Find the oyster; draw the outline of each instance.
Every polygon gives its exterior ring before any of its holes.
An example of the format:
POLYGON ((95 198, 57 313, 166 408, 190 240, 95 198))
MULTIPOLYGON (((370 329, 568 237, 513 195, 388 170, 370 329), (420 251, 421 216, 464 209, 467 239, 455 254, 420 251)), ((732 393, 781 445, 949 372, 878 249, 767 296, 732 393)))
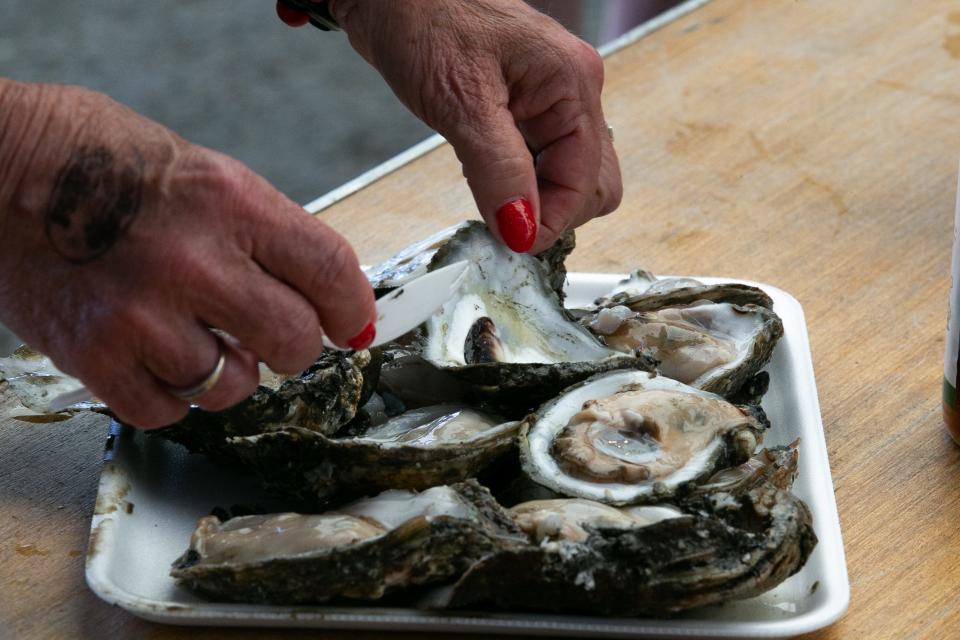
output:
POLYGON ((617 351, 603 345, 583 327, 572 320, 563 308, 544 264, 532 256, 513 253, 494 239, 483 224, 465 224, 437 252, 430 265, 431 270, 465 259, 470 266, 459 292, 428 320, 423 330, 421 355, 430 363, 467 381, 480 393, 494 397, 501 403, 519 401, 529 407, 554 394, 556 390, 598 372, 630 367, 650 368, 650 362, 617 351))
POLYGON ((695 387, 724 395, 734 392, 769 362, 774 348, 783 331, 781 321, 772 310, 753 304, 741 305, 703 300, 680 306, 671 306, 645 311, 635 311, 624 305, 601 308, 582 321, 609 346, 628 353, 641 352, 658 361, 658 369, 664 375, 695 387))
POLYGON ((486 554, 525 543, 524 537, 485 489, 473 481, 450 486, 438 486, 418 494, 406 491, 393 490, 346 505, 337 511, 313 515, 291 513, 244 516, 221 522, 213 515, 200 519, 187 551, 172 565, 171 576, 204 596, 223 601, 281 604, 304 604, 321 602, 334 597, 375 599, 400 588, 452 579, 486 554))
POLYGON ((797 474, 799 438, 788 445, 762 449, 742 464, 720 470, 703 483, 697 486, 695 492, 700 495, 723 492, 739 495, 763 483, 769 483, 787 492, 792 486, 797 474))
POLYGON ((261 375, 261 384, 250 397, 224 411, 206 411, 194 406, 180 422, 149 433, 181 444, 194 453, 203 453, 223 459, 235 460, 234 448, 228 443, 231 438, 252 435, 293 425, 300 429, 331 434, 351 420, 373 391, 380 368, 379 353, 367 351, 348 352, 329 351, 322 354, 314 365, 297 376, 282 377, 275 374, 261 375))
POLYGON ((506 422, 495 416, 461 405, 440 405, 411 410, 349 437, 331 437, 315 431, 292 426, 273 429, 255 435, 229 439, 231 453, 257 472, 265 488, 275 494, 309 505, 323 504, 348 497, 373 493, 387 489, 422 489, 432 486, 466 479, 514 447, 519 422, 506 422))
POLYGON ((614 615, 665 615, 716 602, 750 597, 772 588, 800 569, 816 544, 809 510, 802 501, 766 482, 737 497, 724 494, 703 497, 698 504, 679 511, 668 507, 652 516, 650 524, 626 510, 596 504, 589 510, 583 501, 575 501, 573 518, 556 516, 556 505, 532 527, 525 522, 527 511, 537 512, 539 505, 519 505, 512 510, 530 536, 531 545, 497 551, 476 563, 449 589, 437 594, 431 604, 456 608, 492 605, 503 607, 614 615), (551 518, 555 518, 551 535, 538 538, 551 518), (573 526, 554 526, 562 519, 573 526))
MULTIPOLYGON (((426 273, 437 252, 458 232, 465 228, 483 226, 483 223, 466 221, 441 230, 416 243, 406 247, 390 258, 380 264, 364 269, 368 279, 376 290, 385 291, 398 287, 426 273)), ((553 245, 535 257, 544 265, 549 277, 549 285, 563 299, 563 289, 566 277, 565 259, 575 247, 575 232, 571 230, 564 233, 553 245)))
POLYGON ((671 306, 684 305, 705 300, 713 302, 720 301, 738 305, 754 304, 771 310, 773 305, 772 299, 760 289, 754 286, 736 283, 709 285, 692 278, 658 278, 646 271, 638 270, 622 281, 610 293, 597 299, 595 307, 626 306, 634 311, 646 311, 671 306))
POLYGON ((513 506, 508 511, 519 527, 533 543, 540 545, 546 540, 566 540, 581 542, 588 540, 590 529, 603 528, 636 528, 651 525, 670 518, 682 517, 684 513, 671 506, 635 506, 616 508, 599 502, 582 499, 552 499, 530 501, 513 506))
POLYGON ((735 406, 717 395, 699 390, 665 377, 638 371, 622 371, 598 375, 570 388, 525 419, 520 438, 520 457, 525 472, 536 482, 565 496, 586 498, 612 504, 626 504, 661 501, 686 490, 719 468, 742 463, 755 451, 767 423, 760 408, 735 406))
POLYGON ((76 392, 83 387, 81 381, 60 371, 50 358, 23 343, 8 357, 0 358, 0 377, 9 385, 10 389, 24 407, 39 415, 24 414, 16 417, 25 421, 55 421, 69 418, 69 414, 87 410, 101 412, 106 411, 106 406, 96 399, 80 402, 59 413, 50 413, 50 402, 59 395, 76 392))

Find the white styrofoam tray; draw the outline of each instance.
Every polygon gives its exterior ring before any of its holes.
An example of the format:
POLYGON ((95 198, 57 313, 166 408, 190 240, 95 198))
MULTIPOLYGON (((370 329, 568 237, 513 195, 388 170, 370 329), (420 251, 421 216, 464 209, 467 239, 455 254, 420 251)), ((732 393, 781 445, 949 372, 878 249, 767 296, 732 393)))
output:
MULTIPOLYGON (((800 436, 799 474, 793 491, 809 504, 819 543, 802 570, 775 589, 753 599, 698 609, 670 619, 610 618, 550 614, 495 612, 437 612, 365 605, 301 607, 229 604, 205 601, 178 586, 168 574, 171 563, 185 550, 196 521, 216 506, 267 503, 248 476, 211 464, 202 456, 187 454, 181 447, 132 429, 116 427, 109 437, 94 515, 86 566, 87 583, 101 598, 146 619, 171 624, 338 628, 413 631, 480 632, 591 637, 787 637, 827 626, 841 616, 849 603, 849 586, 804 317, 797 299, 774 287, 759 284, 772 298, 786 330, 768 367, 772 384, 762 403, 773 425, 765 436, 764 445, 786 444, 800 436)), ((610 289, 622 276, 610 274, 571 274, 568 283, 568 306, 584 305, 610 289)))

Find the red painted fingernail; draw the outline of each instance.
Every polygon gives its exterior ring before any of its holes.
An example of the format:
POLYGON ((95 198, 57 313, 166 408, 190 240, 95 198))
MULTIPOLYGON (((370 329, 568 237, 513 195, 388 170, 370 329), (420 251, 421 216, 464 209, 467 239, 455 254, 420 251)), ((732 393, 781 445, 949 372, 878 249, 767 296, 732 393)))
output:
POLYGON ((281 21, 292 27, 301 27, 308 23, 310 19, 307 13, 292 7, 282 0, 277 0, 276 7, 276 12, 281 21))
POLYGON ((531 204, 526 198, 521 197, 510 201, 502 205, 496 212, 497 225, 506 245, 515 252, 524 253, 532 247, 536 238, 537 228, 535 217, 531 204))
POLYGON ((369 322, 359 334, 347 341, 347 345, 354 350, 361 350, 367 348, 373 341, 376 334, 376 330, 373 322, 369 322))

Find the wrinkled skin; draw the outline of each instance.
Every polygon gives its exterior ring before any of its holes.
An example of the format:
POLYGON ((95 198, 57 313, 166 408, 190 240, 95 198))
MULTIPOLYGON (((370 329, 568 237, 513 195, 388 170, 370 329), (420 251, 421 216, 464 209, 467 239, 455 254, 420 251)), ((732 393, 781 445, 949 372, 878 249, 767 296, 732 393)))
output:
POLYGON ((408 108, 453 144, 481 214, 495 234, 499 234, 495 212, 500 205, 520 195, 530 200, 540 223, 532 253, 536 253, 552 245, 563 231, 615 210, 622 196, 619 166, 605 123, 600 101, 604 65, 596 50, 562 28, 558 23, 517 0, 407 0, 388 2, 369 0, 334 0, 331 10, 356 50, 379 71, 408 108))
POLYGON ((3 249, 0 255, 0 302, 4 321, 23 339, 52 358, 58 367, 81 380, 123 420, 148 428, 170 423, 184 416, 189 404, 171 394, 169 388, 189 387, 202 379, 218 359, 217 340, 206 327, 220 328, 240 340, 226 345, 225 373, 215 387, 197 401, 204 409, 223 409, 252 393, 258 383, 257 360, 262 359, 278 372, 297 373, 311 364, 322 350, 323 332, 342 345, 374 318, 373 294, 348 243, 331 229, 305 212, 237 161, 186 141, 103 96, 78 87, 0 83, 0 197, 3 249))
MULTIPOLYGON (((280 373, 299 373, 321 353, 322 334, 345 346, 374 319, 373 294, 347 241, 235 160, 190 143, 102 95, 80 88, 0 80, 0 316, 11 329, 69 374, 78 377, 124 421, 144 427, 159 427, 184 417, 189 404, 170 392, 202 382, 219 357, 215 327, 237 338, 225 342, 226 364, 222 379, 195 402, 206 410, 220 410, 241 401, 256 388, 258 359, 280 373)), ((600 107, 602 63, 594 50, 518 0, 411 0, 391 2, 341 0, 331 6, 358 51, 379 69, 401 99, 418 115, 452 142, 484 218, 498 235, 495 210, 511 198, 526 197, 541 224, 532 252, 548 247, 562 231, 612 210, 620 200, 619 170, 600 107)))

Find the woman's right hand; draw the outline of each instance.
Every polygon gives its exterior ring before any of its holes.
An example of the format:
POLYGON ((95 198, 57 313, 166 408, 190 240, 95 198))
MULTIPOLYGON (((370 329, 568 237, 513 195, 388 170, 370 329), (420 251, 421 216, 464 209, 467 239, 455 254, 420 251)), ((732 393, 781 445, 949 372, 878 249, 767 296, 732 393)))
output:
POLYGON ((324 332, 337 344, 361 349, 373 339, 374 296, 350 245, 330 227, 310 216, 242 164, 223 155, 192 144, 100 94, 75 87, 26 84, 0 80, 0 318, 25 341, 50 356, 60 369, 80 379, 124 421, 143 427, 159 427, 183 417, 189 405, 170 391, 194 386, 211 372, 222 348, 227 359, 219 383, 194 402, 210 411, 225 408, 248 396, 257 387, 259 359, 280 373, 297 373, 310 365, 321 352, 324 332), (216 339, 211 326, 236 337, 236 342, 216 339))

